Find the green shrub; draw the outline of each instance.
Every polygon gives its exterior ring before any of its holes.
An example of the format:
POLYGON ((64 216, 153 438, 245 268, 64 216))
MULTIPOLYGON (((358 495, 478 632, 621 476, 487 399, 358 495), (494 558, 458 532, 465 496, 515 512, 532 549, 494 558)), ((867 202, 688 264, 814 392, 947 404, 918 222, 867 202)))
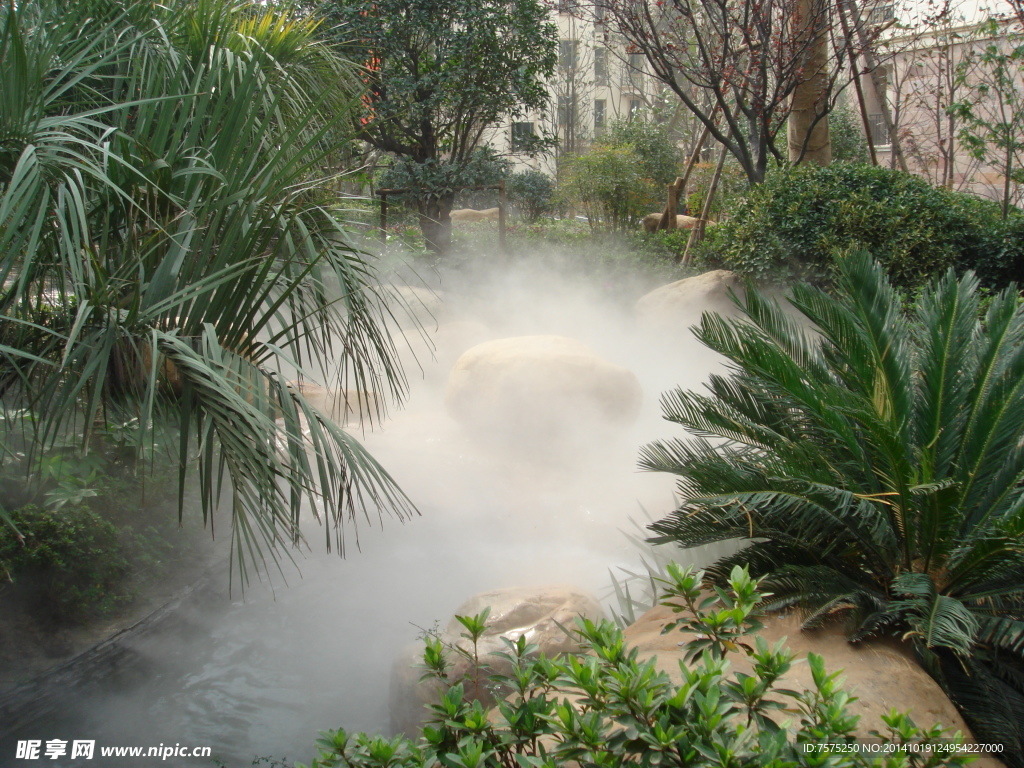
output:
POLYGON ((525 220, 530 223, 535 223, 544 215, 551 212, 555 188, 552 179, 542 172, 534 170, 524 170, 510 175, 506 181, 506 190, 509 203, 517 209, 525 220))
POLYGON ((605 137, 595 143, 587 153, 566 159, 559 170, 559 193, 564 203, 579 209, 587 216, 592 226, 612 231, 630 231, 636 229, 643 215, 663 209, 666 193, 666 185, 674 180, 679 169, 680 153, 664 127, 638 121, 613 123, 605 137))
POLYGON ((30 505, 10 512, 9 517, 23 540, 8 525, 0 526, 0 574, 9 578, 17 585, 24 584, 30 593, 32 607, 54 621, 74 621, 111 611, 129 597, 122 585, 129 568, 116 527, 85 506, 66 505, 57 510, 30 505))
POLYGON ((677 264, 682 258, 691 234, 690 230, 677 230, 658 230, 654 232, 637 231, 633 236, 635 249, 641 252, 648 253, 677 264))
POLYGON ((857 718, 845 708, 852 698, 842 690, 837 673, 826 673, 821 656, 808 655, 815 687, 800 693, 775 687, 778 680, 793 665, 793 653, 749 636, 761 627, 753 616, 760 598, 756 583, 739 567, 732 572, 729 590, 702 591, 701 575, 671 566, 667 605, 689 612, 668 627, 692 632, 680 670, 683 682, 678 686, 650 660, 641 662, 637 650, 626 647, 621 631, 608 621, 577 620, 578 631, 591 654, 553 659, 533 657, 537 649, 524 637, 506 643, 512 674, 491 679, 498 703, 494 712, 467 697, 466 690, 477 685, 480 665, 475 649, 487 614, 459 618, 472 648, 461 653, 475 663, 469 677, 460 681, 449 680, 446 649, 439 640, 428 638, 424 655, 425 679, 439 680, 447 688, 418 741, 333 731, 322 735, 313 768, 418 768, 435 765, 456 768, 548 768, 567 765, 592 766, 783 767, 796 766, 958 766, 967 763, 966 754, 922 748, 939 740, 941 728, 918 729, 907 714, 892 712, 883 718, 881 740, 893 749, 881 758, 851 749, 857 718), (729 672, 728 652, 745 653, 753 662, 753 675, 729 672), (775 721, 788 721, 789 728, 780 728, 775 721))
POLYGON ((1024 287, 1024 215, 1015 215, 1003 220, 991 221, 983 228, 976 244, 964 254, 958 266, 962 269, 973 269, 987 288, 998 289, 1014 282, 1024 287))
POLYGON ((870 159, 868 148, 861 120, 858 113, 849 106, 840 106, 829 113, 829 125, 830 139, 832 146, 832 159, 834 163, 867 163, 870 159))
POLYGON ((869 251, 883 264, 893 283, 902 288, 914 288, 950 267, 976 269, 985 286, 1001 287, 1006 275, 1017 273, 1024 262, 1024 241, 1000 240, 999 205, 969 195, 931 187, 925 180, 899 171, 864 165, 842 163, 823 168, 804 166, 777 171, 756 187, 731 212, 729 219, 711 230, 700 255, 704 260, 761 280, 785 282, 797 277, 828 281, 834 274, 836 255, 861 249, 869 251))
POLYGON ((640 157, 630 145, 594 145, 589 152, 566 160, 560 172, 559 191, 566 202, 582 211, 594 229, 600 227, 610 231, 629 231, 636 228, 641 218, 657 205, 659 189, 648 177, 644 176, 640 157))

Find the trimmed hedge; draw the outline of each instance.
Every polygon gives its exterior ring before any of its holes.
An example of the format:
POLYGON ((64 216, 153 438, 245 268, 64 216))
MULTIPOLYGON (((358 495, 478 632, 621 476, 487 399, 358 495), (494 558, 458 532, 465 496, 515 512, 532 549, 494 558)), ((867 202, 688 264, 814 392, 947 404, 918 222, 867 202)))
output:
POLYGON ((711 230, 700 254, 702 260, 766 282, 782 282, 800 278, 829 282, 837 254, 866 249, 885 266, 895 285, 912 290, 952 266, 959 270, 974 269, 986 287, 997 288, 1024 277, 1024 218, 1018 211, 1004 223, 998 203, 934 187, 921 178, 902 172, 868 165, 842 163, 823 168, 803 166, 778 171, 754 189, 731 210, 729 219, 711 230))

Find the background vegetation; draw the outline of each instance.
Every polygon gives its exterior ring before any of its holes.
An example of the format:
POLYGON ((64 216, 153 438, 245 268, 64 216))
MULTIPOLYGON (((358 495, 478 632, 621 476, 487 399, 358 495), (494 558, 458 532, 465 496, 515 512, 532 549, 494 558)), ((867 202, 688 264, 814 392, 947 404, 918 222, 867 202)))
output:
POLYGON ((705 263, 730 269, 760 281, 784 283, 795 279, 830 280, 836 273, 837 259, 844 254, 865 248, 882 263, 895 286, 914 290, 949 267, 975 270, 985 286, 999 289, 1012 280, 1024 279, 1024 239, 1017 238, 1023 217, 1018 211, 1003 223, 999 204, 932 186, 923 179, 902 172, 868 165, 841 163, 826 167, 799 167, 776 171, 733 207, 721 225, 710 229, 700 254, 705 263))

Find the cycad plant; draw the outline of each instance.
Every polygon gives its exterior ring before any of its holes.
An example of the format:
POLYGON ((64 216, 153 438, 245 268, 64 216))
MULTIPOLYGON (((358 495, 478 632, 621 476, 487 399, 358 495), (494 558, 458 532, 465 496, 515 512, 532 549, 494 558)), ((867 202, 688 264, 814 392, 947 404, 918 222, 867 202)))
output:
POLYGON ((222 499, 229 499, 235 564, 242 569, 276 554, 278 544, 298 541, 303 499, 324 519, 328 544, 343 545, 346 518, 389 511, 405 516, 412 508, 384 470, 351 437, 284 382, 299 373, 377 393, 378 403, 403 394, 405 383, 383 320, 388 312, 371 262, 352 245, 329 195, 335 171, 326 169, 356 102, 356 70, 317 38, 317 23, 240 0, 84 0, 26 0, 0 10, 0 395, 4 407, 32 415, 20 421, 28 459, 76 435, 84 452, 98 426, 135 423, 140 451, 161 428, 172 435, 181 496, 196 476, 205 520, 222 499))
POLYGON ((910 642, 923 665, 942 685, 967 718, 980 742, 1002 742, 1010 765, 1024 765, 1024 310, 1014 290, 993 297, 985 310, 975 277, 948 274, 923 291, 907 312, 877 264, 864 254, 844 258, 833 294, 806 285, 793 289, 795 315, 751 288, 741 304, 745 317, 734 320, 706 314, 696 332, 702 342, 729 360, 730 374, 712 376, 706 394, 676 390, 663 396, 664 417, 687 428, 691 437, 646 445, 641 460, 643 468, 677 474, 681 506, 651 527, 659 540, 689 547, 734 538, 750 540, 745 550, 719 561, 711 571, 723 581, 736 563, 748 563, 753 574, 766 577, 769 610, 797 606, 805 612, 807 629, 835 619, 849 622, 852 641, 895 635, 910 642))

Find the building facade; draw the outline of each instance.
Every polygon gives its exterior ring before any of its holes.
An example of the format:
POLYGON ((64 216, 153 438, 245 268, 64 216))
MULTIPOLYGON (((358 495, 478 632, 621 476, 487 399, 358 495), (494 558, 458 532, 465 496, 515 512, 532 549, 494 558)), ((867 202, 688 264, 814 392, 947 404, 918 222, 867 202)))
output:
POLYGON ((582 153, 600 136, 613 121, 632 118, 642 111, 653 109, 664 102, 660 85, 648 72, 647 62, 642 54, 630 53, 622 38, 614 32, 606 21, 601 3, 577 3, 570 0, 559 0, 552 8, 552 19, 557 25, 559 33, 559 64, 554 77, 549 82, 550 102, 547 111, 533 113, 493 129, 488 136, 488 143, 500 152, 512 158, 518 168, 532 168, 554 175, 561 157, 582 153), (542 154, 530 153, 531 146, 542 137, 554 142, 554 149, 542 154))

